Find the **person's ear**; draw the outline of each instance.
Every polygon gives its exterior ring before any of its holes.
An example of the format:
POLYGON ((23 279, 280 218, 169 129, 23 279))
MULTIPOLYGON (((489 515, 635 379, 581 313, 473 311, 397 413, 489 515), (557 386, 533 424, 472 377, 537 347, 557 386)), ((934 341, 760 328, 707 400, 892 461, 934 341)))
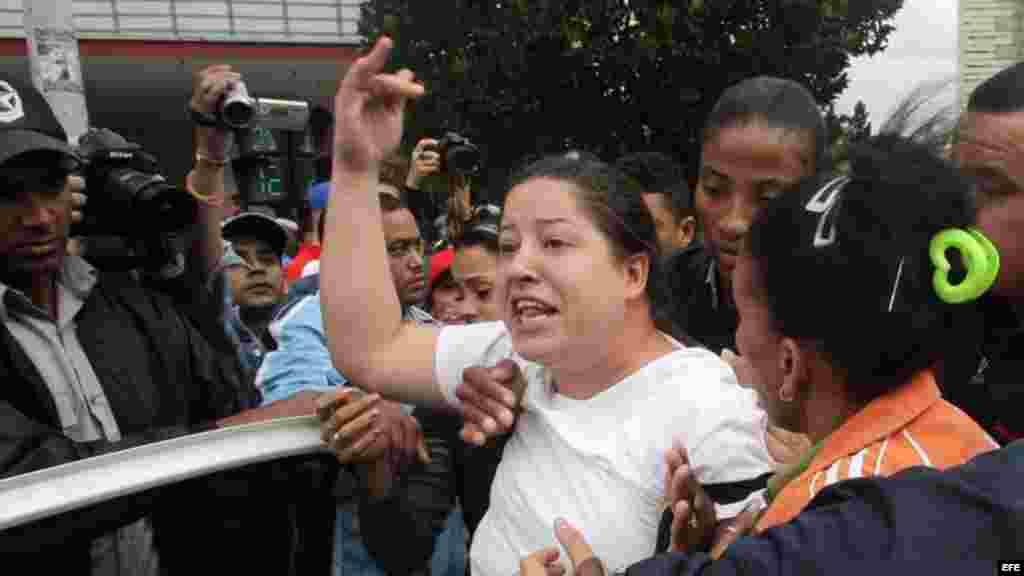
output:
POLYGON ((644 251, 627 257, 625 263, 625 276, 626 282, 627 298, 632 299, 645 297, 646 289, 649 280, 650 266, 650 255, 644 251))
POLYGON ((782 338, 779 346, 778 361, 778 366, 781 376, 781 383, 777 392, 779 398, 782 402, 791 403, 796 400, 802 385, 807 380, 808 368, 808 358, 807 353, 796 340, 789 338, 782 338))
POLYGON ((692 243, 696 236, 697 227, 696 222, 696 218, 693 216, 685 216, 677 225, 677 239, 680 249, 686 248, 692 243))

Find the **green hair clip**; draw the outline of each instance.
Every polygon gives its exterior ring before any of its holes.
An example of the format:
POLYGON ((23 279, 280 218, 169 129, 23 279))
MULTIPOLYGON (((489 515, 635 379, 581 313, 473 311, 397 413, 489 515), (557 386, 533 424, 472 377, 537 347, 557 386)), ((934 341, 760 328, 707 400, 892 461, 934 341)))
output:
POLYGON ((957 304, 975 300, 992 287, 1000 269, 1000 258, 998 250, 991 241, 975 228, 965 230, 961 229, 946 229, 935 235, 930 242, 929 253, 931 261, 936 268, 933 278, 933 286, 939 298, 946 303, 957 304), (966 270, 966 277, 959 283, 954 285, 949 282, 950 263, 946 256, 946 251, 952 248, 957 250, 963 259, 966 270))

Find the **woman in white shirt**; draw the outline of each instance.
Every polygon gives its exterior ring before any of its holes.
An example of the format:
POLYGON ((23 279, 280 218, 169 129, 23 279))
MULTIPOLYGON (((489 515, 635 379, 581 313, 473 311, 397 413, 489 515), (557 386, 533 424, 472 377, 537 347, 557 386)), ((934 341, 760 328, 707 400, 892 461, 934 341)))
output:
MULTIPOLYGON (((352 64, 337 93, 334 166, 321 275, 325 327, 336 367, 361 387, 396 400, 431 405, 453 405, 491 434, 512 422, 498 395, 459 392, 465 368, 490 367, 508 359, 516 363, 527 385, 521 395, 521 411, 492 486, 490 507, 474 538, 471 560, 474 575, 495 576, 516 573, 522 556, 554 544, 551 527, 557 517, 594 531, 586 536, 611 570, 624 567, 651 554, 664 501, 663 456, 675 437, 686 446, 698 480, 706 485, 730 484, 763 477, 774 467, 765 447, 765 417, 749 391, 737 386, 732 371, 710 351, 682 346, 655 326, 658 277, 655 225, 636 184, 605 164, 576 157, 553 157, 536 162, 514 178, 506 199, 500 233, 497 295, 503 322, 433 328, 401 323, 398 303, 383 250, 379 202, 374 188, 381 160, 400 143, 404 103, 423 93, 410 72, 381 74, 390 52, 390 40, 381 39, 370 54, 352 64)), ((338 452, 359 450, 337 416, 324 421, 324 436, 338 452)), ((734 516, 750 497, 717 503, 720 519, 734 516)))

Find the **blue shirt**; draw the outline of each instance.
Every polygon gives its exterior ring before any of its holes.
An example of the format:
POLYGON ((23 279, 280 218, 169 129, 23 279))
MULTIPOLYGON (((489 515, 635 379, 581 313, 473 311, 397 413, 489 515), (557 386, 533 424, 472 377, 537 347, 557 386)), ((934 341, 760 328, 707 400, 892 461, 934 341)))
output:
POLYGON ((310 295, 304 296, 286 305, 279 313, 270 327, 270 334, 277 344, 277 349, 267 354, 256 376, 255 385, 262 395, 264 405, 291 397, 300 392, 311 390, 323 393, 336 387, 346 385, 347 381, 334 367, 331 360, 323 325, 319 290, 310 295))
MULTIPOLYGON (((325 392, 349 383, 333 366, 323 326, 320 293, 318 289, 309 294, 299 292, 280 310, 269 329, 278 347, 265 356, 257 374, 255 384, 262 395, 264 405, 291 397, 303 391, 325 392)), ((334 573, 338 576, 386 576, 365 548, 360 537, 354 507, 342 505, 339 509, 336 523, 334 573)), ((465 561, 464 526, 458 514, 439 538, 439 542, 451 542, 448 546, 440 545, 436 547, 432 571, 433 576, 463 576, 465 561)), ((410 307, 404 314, 405 320, 426 323, 434 322, 429 315, 418 308, 410 307)))

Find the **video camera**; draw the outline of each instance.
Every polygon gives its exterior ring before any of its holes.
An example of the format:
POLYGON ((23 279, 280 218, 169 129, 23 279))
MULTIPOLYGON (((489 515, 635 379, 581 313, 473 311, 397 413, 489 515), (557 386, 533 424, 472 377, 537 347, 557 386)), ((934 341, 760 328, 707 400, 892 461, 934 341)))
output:
POLYGON ((438 142, 436 146, 430 146, 425 149, 437 152, 440 157, 440 172, 465 176, 477 174, 481 167, 481 159, 479 150, 468 138, 453 132, 448 132, 438 142))
POLYGON ((218 108, 218 118, 225 126, 235 129, 244 129, 258 126, 269 129, 301 132, 306 129, 310 116, 309 104, 307 102, 265 98, 254 98, 249 95, 246 85, 237 81, 225 95, 218 108))
POLYGON ((79 141, 79 154, 85 159, 84 174, 88 207, 84 212, 84 220, 73 228, 72 236, 113 236, 138 239, 171 235, 185 230, 195 222, 198 208, 195 199, 183 189, 170 185, 159 172, 158 164, 153 156, 143 151, 139 145, 129 142, 122 136, 108 129, 91 128, 79 141))

